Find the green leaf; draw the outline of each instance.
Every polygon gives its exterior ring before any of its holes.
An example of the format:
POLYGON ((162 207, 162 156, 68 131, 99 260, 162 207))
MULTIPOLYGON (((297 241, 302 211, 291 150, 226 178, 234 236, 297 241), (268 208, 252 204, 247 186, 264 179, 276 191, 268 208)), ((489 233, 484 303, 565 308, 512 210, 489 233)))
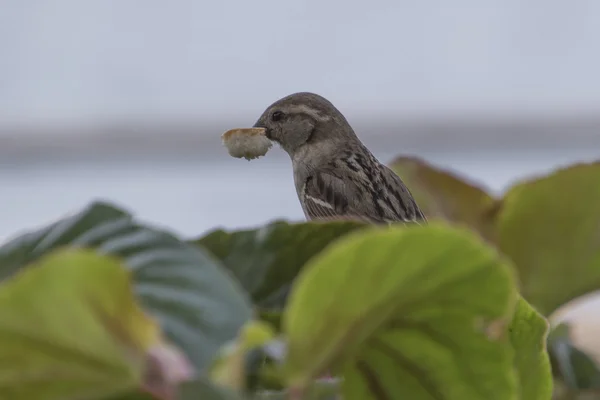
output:
POLYGON ((246 358, 248 353, 263 346, 275 337, 275 333, 269 325, 260 321, 249 321, 242 329, 238 338, 225 346, 222 347, 217 358, 213 364, 210 372, 210 376, 213 381, 227 387, 241 391, 246 389, 247 370, 246 369, 246 358))
MULTIPOLYGON (((316 381, 311 384, 311 385, 302 395, 302 400, 341 400, 339 386, 338 382, 316 381)), ((279 391, 261 391, 255 394, 252 398, 252 400, 283 400, 298 399, 288 390, 283 390, 279 391)))
POLYGON ((438 224, 428 226, 373 228, 347 236, 313 259, 297 279, 283 318, 283 326, 289 341, 287 367, 288 383, 300 392, 317 376, 329 369, 342 370, 344 375, 343 391, 345 400, 392 399, 497 399, 506 400, 517 399, 517 384, 508 329, 516 297, 516 290, 511 271, 495 252, 472 233, 438 224))
POLYGON ((135 302, 128 273, 117 260, 88 251, 60 251, 43 258, 37 263, 6 280, 0 288, 0 398, 13 400, 48 399, 72 400, 108 396, 140 386, 146 366, 147 352, 161 341, 158 325, 145 315, 135 302))
POLYGON ((25 265, 59 247, 92 247, 103 253, 122 257, 133 276, 136 292, 143 306, 157 318, 166 334, 177 346, 184 350, 193 364, 200 369, 208 367, 221 345, 236 337, 238 331, 251 316, 249 301, 238 284, 225 273, 215 260, 197 248, 187 244, 168 233, 137 223, 129 213, 104 203, 94 203, 78 213, 37 231, 20 236, 0 248, 0 276, 9 276, 25 265))
MULTIPOLYGON (((204 377, 200 377, 192 381, 182 384, 177 400, 290 400, 290 395, 288 391, 260 391, 245 396, 228 389, 215 384, 204 377)), ((303 398, 303 400, 340 400, 339 396, 336 395, 337 391, 335 386, 331 384, 315 383, 308 391, 303 398)), ((144 394, 131 394, 126 396, 117 398, 110 400, 155 400, 151 397, 148 397, 144 394)))
POLYGON ((548 176, 521 183, 513 187, 507 194, 498 221, 498 243, 500 250, 514 261, 518 270, 523 297, 545 315, 571 299, 600 287, 600 183, 600 163, 577 165, 555 172, 548 176))
POLYGON ((258 310, 257 316, 260 320, 265 322, 269 324, 277 333, 281 332, 281 324, 282 310, 258 310))
POLYGON ((398 157, 390 166, 402 179, 410 189, 420 207, 428 219, 442 219, 450 222, 464 225, 477 231, 487 238, 491 237, 491 231, 494 213, 496 208, 496 201, 489 195, 485 189, 455 174, 436 167, 416 157, 398 157))
POLYGON ((329 243, 350 232, 366 226, 362 223, 347 221, 296 223, 292 224, 281 221, 277 221, 258 229, 229 232, 222 230, 214 231, 193 242, 209 251, 225 265, 251 295, 255 303, 264 308, 281 308, 287 297, 291 284, 305 263, 312 257, 323 250, 329 243))
POLYGON ((548 331, 548 321, 530 306, 523 298, 519 296, 517 304, 509 330, 511 343, 515 352, 515 365, 520 385, 520 399, 535 400, 546 400, 551 398, 553 389, 552 374, 548 353, 546 347, 546 342, 548 331))
MULTIPOLYGON (((246 400, 246 398, 230 389, 218 385, 203 376, 200 376, 192 380, 182 383, 178 390, 176 397, 176 400, 246 400)), ((131 393, 124 396, 116 397, 109 400, 156 400, 156 398, 144 393, 131 393)))
POLYGON ((220 386, 203 377, 200 377, 192 381, 184 383, 181 387, 177 400, 243 400, 242 396, 232 390, 220 386))
POLYGON ((148 393, 140 391, 133 391, 123 395, 115 396, 108 398, 109 397, 101 399, 103 400, 157 400, 156 397, 155 397, 148 393))

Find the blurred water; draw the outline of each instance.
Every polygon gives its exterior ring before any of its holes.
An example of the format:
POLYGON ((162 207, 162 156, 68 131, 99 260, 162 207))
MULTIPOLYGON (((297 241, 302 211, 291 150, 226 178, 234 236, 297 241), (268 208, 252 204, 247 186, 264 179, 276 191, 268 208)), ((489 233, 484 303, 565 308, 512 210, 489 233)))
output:
MULTIPOLYGON (((267 157, 251 162, 226 157, 222 162, 164 161, 159 163, 133 159, 129 162, 99 163, 40 164, 0 170, 0 183, 2 190, 0 213, 0 240, 26 228, 31 228, 78 209, 94 199, 110 200, 131 209, 140 218, 168 228, 187 236, 196 235, 218 226, 236 228, 258 225, 276 218, 299 220, 304 218, 294 190, 290 163, 279 150, 270 152, 267 157)), ((599 158, 597 149, 572 149, 540 152, 525 151, 508 153, 503 152, 441 153, 422 154, 427 160, 440 166, 450 168, 484 184, 495 193, 501 193, 512 180, 532 174, 538 174, 568 163, 599 158)), ((377 154, 382 161, 389 161, 393 154, 377 154)))

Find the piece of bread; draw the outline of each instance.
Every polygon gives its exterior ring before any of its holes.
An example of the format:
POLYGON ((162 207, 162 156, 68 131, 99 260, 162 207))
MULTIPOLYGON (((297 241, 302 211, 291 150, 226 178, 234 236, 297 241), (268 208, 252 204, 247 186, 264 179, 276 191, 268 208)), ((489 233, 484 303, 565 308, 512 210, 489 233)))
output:
POLYGON ((236 128, 225 132, 222 136, 223 143, 227 148, 230 155, 236 158, 244 158, 248 160, 255 159, 261 156, 264 156, 272 146, 272 142, 265 135, 266 132, 264 128, 236 128))

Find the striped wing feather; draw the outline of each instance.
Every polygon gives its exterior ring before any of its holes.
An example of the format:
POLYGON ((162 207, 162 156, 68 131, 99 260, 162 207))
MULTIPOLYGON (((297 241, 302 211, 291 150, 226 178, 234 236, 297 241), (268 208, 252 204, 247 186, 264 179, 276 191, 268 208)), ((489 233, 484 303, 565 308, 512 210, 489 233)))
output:
MULTIPOLYGON (((404 195, 393 191, 394 202, 390 202, 388 208, 378 207, 376 203, 382 200, 366 189, 361 190, 351 179, 344 179, 329 171, 325 172, 321 171, 315 173, 307 178, 302 193, 302 200, 305 212, 309 220, 322 219, 350 219, 379 224, 384 224, 396 222, 418 222, 425 219, 409 192, 404 195), (410 202, 410 207, 413 211, 413 215, 409 218, 405 217, 405 202, 410 202), (404 210, 392 210, 392 208, 400 208, 404 210)), ((397 184, 404 185, 397 176, 393 177, 398 179, 397 184)))

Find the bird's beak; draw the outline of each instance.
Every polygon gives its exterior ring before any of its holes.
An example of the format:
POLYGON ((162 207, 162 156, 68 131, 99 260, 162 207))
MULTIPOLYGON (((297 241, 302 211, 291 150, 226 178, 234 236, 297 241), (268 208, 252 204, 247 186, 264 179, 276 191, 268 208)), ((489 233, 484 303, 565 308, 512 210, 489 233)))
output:
POLYGON ((265 135, 268 139, 273 140, 273 138, 271 134, 271 131, 266 125, 263 121, 262 117, 257 120, 257 121, 253 126, 253 128, 261 128, 265 129, 265 135))

